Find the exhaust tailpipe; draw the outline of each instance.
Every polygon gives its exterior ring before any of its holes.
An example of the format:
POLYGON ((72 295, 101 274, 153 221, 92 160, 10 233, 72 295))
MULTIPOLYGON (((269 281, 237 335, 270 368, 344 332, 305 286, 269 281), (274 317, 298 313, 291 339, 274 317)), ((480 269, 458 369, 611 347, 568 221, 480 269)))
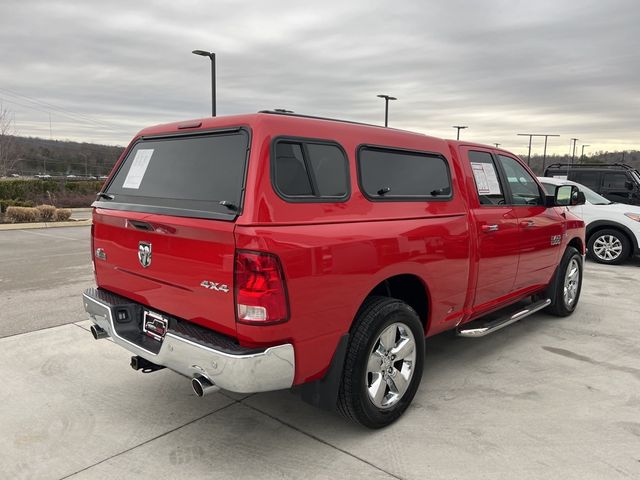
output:
POLYGON ((109 334, 105 330, 98 326, 98 325, 95 324, 90 327, 91 334, 95 340, 103 339, 109 337, 109 334))
POLYGON ((199 397, 202 397, 211 393, 214 393, 220 389, 215 385, 207 378, 203 376, 198 375, 193 378, 191 382, 194 393, 199 397))

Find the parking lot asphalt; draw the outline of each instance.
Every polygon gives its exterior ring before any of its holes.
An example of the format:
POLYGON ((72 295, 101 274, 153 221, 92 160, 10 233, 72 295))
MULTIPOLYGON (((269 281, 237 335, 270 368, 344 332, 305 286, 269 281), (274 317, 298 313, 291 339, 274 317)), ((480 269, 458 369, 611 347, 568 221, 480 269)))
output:
POLYGON ((93 275, 90 260, 90 226, 66 228, 0 231, 0 338, 53 326, 71 323, 86 319, 78 294, 93 283, 93 275))
POLYGON ((128 353, 108 340, 93 341, 80 300, 80 291, 93 283, 88 254, 88 228, 0 232, 0 425, 0 478, 85 479, 124 478, 329 478, 484 479, 640 479, 640 261, 614 267, 587 263, 581 303, 573 316, 560 320, 542 312, 479 340, 440 335, 426 340, 427 354, 422 384, 411 407, 397 423, 380 431, 369 431, 346 422, 337 414, 312 408, 287 391, 245 396, 221 392, 199 399, 192 393, 188 380, 165 369, 148 375, 130 370, 128 353))

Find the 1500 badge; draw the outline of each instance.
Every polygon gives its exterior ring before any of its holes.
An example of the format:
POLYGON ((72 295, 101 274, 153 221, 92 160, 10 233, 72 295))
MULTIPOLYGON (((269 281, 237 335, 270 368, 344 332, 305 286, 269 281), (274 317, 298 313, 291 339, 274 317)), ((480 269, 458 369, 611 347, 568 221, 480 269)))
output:
POLYGON ((552 236, 551 237, 551 245, 554 246, 560 245, 562 240, 562 235, 554 235, 552 236))
POLYGON ((229 287, 225 284, 219 284, 221 283, 206 281, 205 279, 200 285, 205 288, 216 291, 226 293, 230 292, 229 291, 229 287))

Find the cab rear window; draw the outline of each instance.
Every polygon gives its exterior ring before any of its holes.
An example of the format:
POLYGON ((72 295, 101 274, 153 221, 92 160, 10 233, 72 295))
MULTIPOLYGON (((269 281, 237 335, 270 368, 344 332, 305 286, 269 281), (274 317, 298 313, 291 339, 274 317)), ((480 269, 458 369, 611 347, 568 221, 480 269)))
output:
POLYGON ((211 218, 235 217, 241 208, 249 140, 248 132, 241 130, 202 135, 150 138, 138 142, 131 150, 99 201, 100 207, 184 216, 211 218))

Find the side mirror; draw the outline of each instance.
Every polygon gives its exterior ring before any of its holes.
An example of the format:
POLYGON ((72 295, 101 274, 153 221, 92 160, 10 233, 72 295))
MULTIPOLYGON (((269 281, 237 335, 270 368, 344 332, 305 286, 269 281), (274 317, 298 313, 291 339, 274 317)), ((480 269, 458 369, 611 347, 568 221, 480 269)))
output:
POLYGON ((634 183, 630 181, 626 180, 628 181, 625 181, 625 188, 628 190, 634 190, 634 183))
POLYGON ((564 185, 556 187, 554 199, 554 206, 572 206, 583 205, 586 201, 584 193, 579 190, 577 186, 571 185, 564 185))

